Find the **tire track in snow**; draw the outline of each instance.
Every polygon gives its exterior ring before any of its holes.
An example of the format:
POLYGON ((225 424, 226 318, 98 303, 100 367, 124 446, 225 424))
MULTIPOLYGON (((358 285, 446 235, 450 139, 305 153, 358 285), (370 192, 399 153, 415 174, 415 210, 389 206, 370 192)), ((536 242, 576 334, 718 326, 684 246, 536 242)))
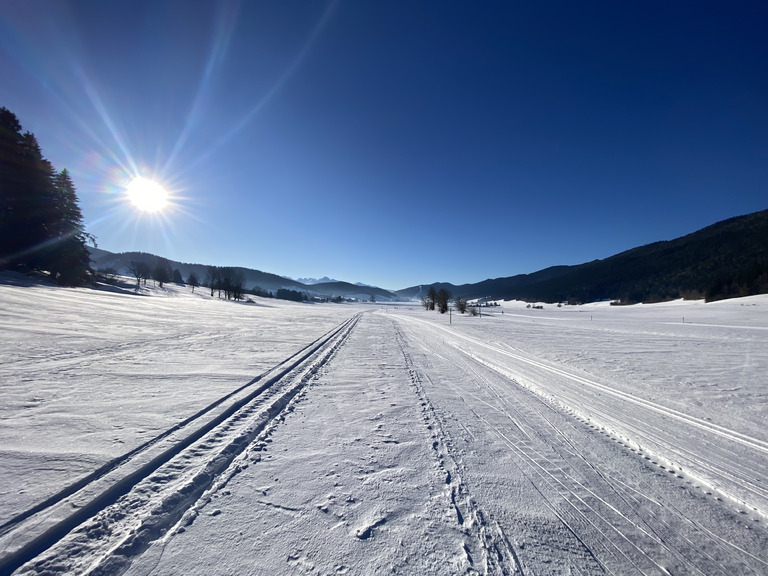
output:
POLYGON ((128 453, 109 462, 91 474, 0 526, 0 546, 4 551, 0 559, 0 575, 10 574, 22 567, 21 573, 36 573, 40 568, 50 574, 75 571, 79 573, 98 573, 102 563, 126 564, 131 557, 142 552, 150 542, 170 528, 231 463, 283 410, 291 399, 301 392, 311 377, 343 344, 361 317, 358 313, 273 368, 128 453))

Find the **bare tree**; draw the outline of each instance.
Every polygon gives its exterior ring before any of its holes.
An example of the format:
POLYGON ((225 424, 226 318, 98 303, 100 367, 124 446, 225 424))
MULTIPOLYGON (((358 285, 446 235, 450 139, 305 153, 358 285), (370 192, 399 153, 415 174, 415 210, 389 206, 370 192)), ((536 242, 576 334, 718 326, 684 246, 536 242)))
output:
POLYGON ((131 261, 128 266, 128 270, 136 279, 138 287, 143 279, 146 284, 146 279, 150 277, 150 269, 146 262, 140 261, 131 261))
POLYGON ((461 297, 457 297, 454 301, 456 308, 461 314, 465 313, 467 309, 468 303, 466 299, 461 297))
POLYGON ((434 286, 430 286, 427 293, 427 310, 435 310, 435 306, 437 299, 437 292, 434 286))
POLYGON ((241 300, 244 298, 245 288, 245 280, 243 272, 241 270, 234 268, 224 268, 222 271, 222 281, 225 291, 225 297, 228 299, 241 300))
POLYGON ((206 278, 204 283, 210 290, 211 297, 218 291, 218 297, 228 299, 240 300, 244 299, 246 283, 244 275, 241 269, 230 267, 209 266, 207 269, 206 278))
POLYGON ((451 293, 442 287, 437 293, 435 300, 435 304, 436 304, 440 313, 443 314, 448 311, 449 304, 451 293))
POLYGON ((221 269, 215 266, 208 266, 206 275, 205 284, 210 290, 210 296, 213 297, 216 290, 219 292, 219 297, 221 297, 221 269))
POLYGON ((152 277, 159 285, 161 289, 165 283, 171 281, 172 271, 169 262, 164 258, 158 257, 153 270, 152 271, 152 277))

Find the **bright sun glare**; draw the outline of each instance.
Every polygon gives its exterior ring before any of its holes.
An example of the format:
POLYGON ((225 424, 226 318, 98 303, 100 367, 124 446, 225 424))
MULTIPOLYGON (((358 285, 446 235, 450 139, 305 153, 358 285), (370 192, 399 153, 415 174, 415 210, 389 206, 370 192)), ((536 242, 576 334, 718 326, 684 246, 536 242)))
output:
POLYGON ((128 185, 126 189, 128 197, 134 206, 140 210, 148 212, 156 212, 161 210, 168 205, 168 194, 164 188, 155 181, 141 177, 135 177, 128 185))

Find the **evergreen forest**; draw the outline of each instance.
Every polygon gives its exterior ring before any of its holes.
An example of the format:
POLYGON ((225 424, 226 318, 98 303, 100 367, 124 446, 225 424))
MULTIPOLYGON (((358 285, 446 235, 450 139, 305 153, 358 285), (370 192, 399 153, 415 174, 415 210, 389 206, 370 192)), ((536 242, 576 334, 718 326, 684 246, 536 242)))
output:
POLYGON ((0 107, 0 268, 28 272, 43 272, 60 285, 75 286, 88 282, 91 276, 90 257, 87 245, 96 241, 85 230, 75 187, 68 170, 56 171, 53 166, 43 155, 35 135, 28 131, 24 131, 16 115, 4 107, 0 107))

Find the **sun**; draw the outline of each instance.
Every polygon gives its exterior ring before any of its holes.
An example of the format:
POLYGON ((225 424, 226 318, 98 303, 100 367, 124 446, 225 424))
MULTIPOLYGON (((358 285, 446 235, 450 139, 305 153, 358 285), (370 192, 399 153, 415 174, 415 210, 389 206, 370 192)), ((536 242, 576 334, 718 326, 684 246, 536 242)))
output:
POLYGON ((126 188, 127 195, 132 204, 139 210, 147 212, 157 212, 162 210, 169 204, 168 193, 159 183, 141 176, 133 178, 126 188))

